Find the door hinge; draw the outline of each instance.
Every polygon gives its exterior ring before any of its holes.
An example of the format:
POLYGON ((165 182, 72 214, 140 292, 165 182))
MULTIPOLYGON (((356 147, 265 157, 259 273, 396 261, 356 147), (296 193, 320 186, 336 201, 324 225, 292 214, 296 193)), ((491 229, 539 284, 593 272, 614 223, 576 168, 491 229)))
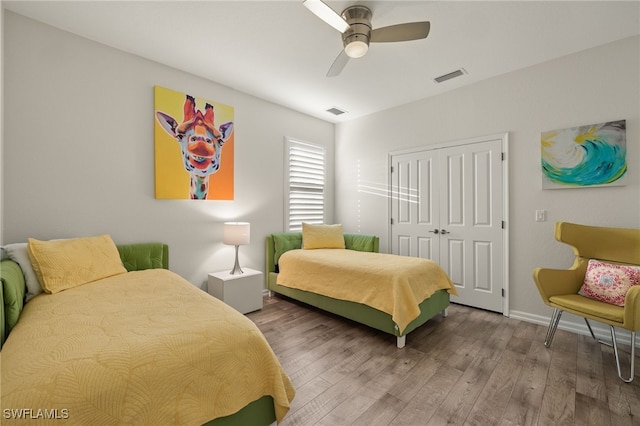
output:
POLYGON ((502 289, 501 290, 501 294, 504 299, 505 296, 505 292, 504 288, 502 289))
POLYGON ((501 221, 501 225, 502 229, 506 229, 506 223, 503 219, 503 221, 501 221))
POLYGON ((392 175, 394 171, 394 167, 392 165, 390 168, 390 172, 392 175))
POLYGON ((502 152, 501 155, 501 160, 504 161, 506 157, 506 153, 504 152, 502 152))
POLYGON ((390 224, 393 225, 394 224, 394 220, 392 217, 390 220, 390 224))

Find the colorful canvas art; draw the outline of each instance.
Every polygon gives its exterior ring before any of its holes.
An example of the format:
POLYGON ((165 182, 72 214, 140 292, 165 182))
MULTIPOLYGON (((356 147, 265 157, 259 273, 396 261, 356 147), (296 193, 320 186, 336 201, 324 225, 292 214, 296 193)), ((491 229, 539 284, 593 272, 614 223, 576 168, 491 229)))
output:
POLYGON ((541 160, 543 185, 543 189, 590 187, 608 185, 624 185, 627 171, 626 150, 626 120, 620 120, 597 124, 544 132, 541 135, 541 160))
POLYGON ((154 130, 155 158, 155 197, 159 199, 191 199, 232 200, 234 195, 234 109, 230 106, 198 98, 187 94, 156 86, 154 90, 155 124, 154 130))

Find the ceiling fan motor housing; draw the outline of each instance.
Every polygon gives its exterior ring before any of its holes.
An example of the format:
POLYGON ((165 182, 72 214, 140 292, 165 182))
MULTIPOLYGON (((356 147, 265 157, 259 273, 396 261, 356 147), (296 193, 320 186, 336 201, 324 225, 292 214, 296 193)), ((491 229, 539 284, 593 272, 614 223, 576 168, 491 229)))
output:
POLYGON ((355 41, 364 42, 368 47, 372 30, 371 23, 372 11, 366 7, 356 5, 348 8, 341 13, 343 18, 349 25, 351 27, 342 34, 343 44, 345 47, 355 41))

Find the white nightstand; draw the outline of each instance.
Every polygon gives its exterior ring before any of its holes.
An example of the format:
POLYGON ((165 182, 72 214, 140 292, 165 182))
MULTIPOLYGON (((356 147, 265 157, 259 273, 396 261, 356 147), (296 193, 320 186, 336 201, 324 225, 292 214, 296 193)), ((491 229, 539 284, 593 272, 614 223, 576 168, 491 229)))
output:
POLYGON ((263 276, 262 272, 247 268, 243 268, 244 274, 232 275, 227 271, 211 273, 208 276, 208 293, 223 301, 243 314, 262 309, 263 305, 263 297, 262 292, 264 284, 263 276))

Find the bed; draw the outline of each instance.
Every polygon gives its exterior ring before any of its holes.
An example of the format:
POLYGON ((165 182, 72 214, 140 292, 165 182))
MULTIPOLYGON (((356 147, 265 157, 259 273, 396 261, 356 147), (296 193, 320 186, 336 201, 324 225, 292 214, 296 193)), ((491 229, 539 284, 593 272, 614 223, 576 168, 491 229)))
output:
MULTIPOLYGON (((442 269, 433 261, 379 253, 379 240, 377 236, 343 233, 340 226, 324 225, 318 227, 320 234, 335 234, 331 238, 335 243, 326 244, 327 239, 321 235, 319 243, 309 246, 303 234, 308 228, 300 232, 275 233, 266 237, 266 279, 269 292, 277 293, 396 336, 397 348, 405 347, 407 334, 419 327, 440 312, 445 317, 450 294, 456 294, 455 288, 442 269), (407 279, 412 282, 417 280, 416 275, 420 275, 435 286, 423 291, 424 298, 416 296, 416 292, 406 286, 398 290, 397 285, 388 285, 395 294, 388 298, 395 307, 387 308, 379 304, 386 293, 372 297, 366 288, 376 280, 378 266, 366 267, 372 263, 364 263, 364 269, 357 263, 366 262, 394 264, 405 261, 419 263, 424 273, 415 273, 407 279), (360 293, 369 297, 353 298, 342 291, 355 284, 366 286, 360 293), (399 302, 398 293, 410 293, 409 297, 415 306, 409 306, 399 302), (351 262, 346 256, 359 254, 370 259, 355 259, 353 265, 338 265, 336 270, 336 263, 351 262), (314 280, 310 288, 296 284, 309 279, 314 280), (302 263, 287 258, 293 255, 303 257, 302 263), (290 271, 285 270, 288 261, 290 271)), ((398 277, 389 277, 388 281, 399 281, 398 277)), ((398 268, 392 268, 391 274, 398 274, 398 268)))
POLYGON ((264 337, 252 321, 168 269, 168 246, 159 242, 116 246, 108 236, 64 240, 66 249, 49 250, 51 242, 28 241, 39 249, 29 257, 34 271, 25 271, 24 245, 14 245, 0 262, 1 293, 1 397, 3 424, 53 423, 62 419, 71 424, 145 424, 270 425, 283 419, 295 394, 292 384, 264 337), (35 274, 45 291, 34 295, 25 280, 35 274), (98 274, 106 276, 81 282, 98 274), (68 242, 77 244, 71 250, 68 242))

